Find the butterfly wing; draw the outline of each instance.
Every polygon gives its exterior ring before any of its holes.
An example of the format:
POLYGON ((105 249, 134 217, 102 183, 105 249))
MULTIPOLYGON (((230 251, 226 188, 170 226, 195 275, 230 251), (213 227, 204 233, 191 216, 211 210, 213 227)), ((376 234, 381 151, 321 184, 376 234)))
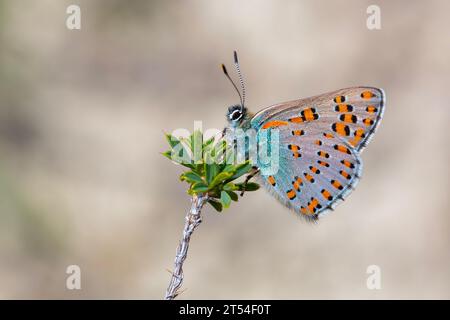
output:
MULTIPOLYGON (((272 174, 265 174, 263 169, 261 173, 261 182, 274 196, 286 206, 299 213, 306 218, 314 220, 328 209, 333 209, 339 201, 344 199, 353 189, 359 180, 362 169, 362 163, 357 151, 345 141, 338 137, 329 133, 325 133, 317 128, 311 127, 292 131, 280 130, 279 145, 279 169, 272 174)), ((275 130, 271 128, 266 130, 275 130)))
POLYGON ((279 167, 277 172, 270 175, 262 172, 261 176, 263 184, 273 195, 285 205, 309 219, 315 219, 327 210, 332 209, 351 192, 357 183, 362 171, 362 162, 358 154, 368 142, 379 124, 383 113, 384 103, 384 92, 380 89, 365 87, 359 87, 339 90, 326 94, 310 98, 288 102, 267 108, 256 114, 251 121, 251 126, 260 133, 270 130, 279 130, 279 167))
POLYGON ((324 131, 333 133, 345 140, 354 148, 360 152, 368 143, 378 127, 384 113, 385 95, 382 89, 371 87, 354 87, 343 89, 309 98, 291 101, 275 105, 262 110, 256 114, 251 121, 251 126, 256 129, 266 126, 266 129, 275 123, 269 120, 283 121, 294 127, 301 127, 310 123, 314 123, 314 127, 319 127, 324 131))

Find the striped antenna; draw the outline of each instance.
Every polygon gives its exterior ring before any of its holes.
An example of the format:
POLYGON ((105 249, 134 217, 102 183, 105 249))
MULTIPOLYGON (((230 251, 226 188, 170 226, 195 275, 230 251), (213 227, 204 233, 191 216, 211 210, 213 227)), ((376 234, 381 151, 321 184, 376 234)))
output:
POLYGON ((229 80, 233 86, 236 90, 236 92, 238 93, 240 100, 242 106, 243 104, 243 100, 240 92, 239 91, 239 90, 229 75, 227 70, 224 64, 221 65, 223 71, 225 75, 229 80))
POLYGON ((242 90, 242 98, 241 103, 242 107, 244 107, 245 101, 245 87, 243 78, 240 69, 237 53, 238 52, 234 51, 234 62, 239 78, 242 90))

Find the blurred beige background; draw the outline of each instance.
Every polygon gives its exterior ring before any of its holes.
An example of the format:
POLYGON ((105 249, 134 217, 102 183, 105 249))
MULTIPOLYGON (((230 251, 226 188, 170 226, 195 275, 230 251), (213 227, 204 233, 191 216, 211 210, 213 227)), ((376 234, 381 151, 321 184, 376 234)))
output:
POLYGON ((166 269, 171 269, 189 199, 177 177, 181 171, 158 153, 167 149, 163 132, 181 128, 192 130, 194 120, 202 120, 205 128, 223 128, 227 106, 237 102, 237 96, 218 67, 224 61, 231 70, 233 49, 238 50, 247 86, 249 106, 254 112, 271 104, 355 85, 371 85, 385 88, 388 104, 382 125, 364 154, 364 175, 355 193, 316 226, 306 224, 285 209, 264 190, 249 195, 221 215, 208 208, 204 212, 204 222, 195 233, 185 267, 185 290, 180 299, 213 298, 313 299, 450 298, 449 114, 450 44, 448 39, 450 2, 446 1, 133 1, 30 1, 0 0, 0 298, 115 298, 162 299, 170 276, 166 269), (82 271, 82 291, 68 291, 65 286, 67 265, 78 264, 82 271), (82 30, 72 32, 65 27, 66 9, 69 4, 81 5, 82 30), (366 27, 366 6, 375 3, 381 6, 382 30, 370 32, 366 27), (382 290, 368 290, 366 268, 374 264, 382 268, 382 290))

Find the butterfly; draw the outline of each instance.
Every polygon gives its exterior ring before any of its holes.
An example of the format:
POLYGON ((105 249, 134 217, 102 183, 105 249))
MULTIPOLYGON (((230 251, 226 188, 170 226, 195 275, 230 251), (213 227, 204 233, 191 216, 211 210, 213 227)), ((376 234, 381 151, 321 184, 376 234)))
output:
POLYGON ((386 97, 383 89, 366 86, 346 88, 308 98, 285 102, 268 107, 254 114, 250 113, 245 106, 245 88, 236 52, 234 52, 234 63, 240 80, 242 95, 222 64, 223 71, 240 96, 240 104, 229 106, 227 114, 228 126, 224 131, 227 136, 239 129, 247 130, 252 129, 257 132, 257 137, 272 130, 278 130, 279 148, 278 152, 279 162, 278 170, 271 175, 260 169, 265 165, 256 160, 253 171, 247 177, 247 182, 254 176, 258 176, 262 185, 284 205, 308 220, 314 221, 327 212, 334 209, 339 202, 343 201, 356 186, 361 176, 363 165, 360 154, 372 138, 383 117, 386 97))

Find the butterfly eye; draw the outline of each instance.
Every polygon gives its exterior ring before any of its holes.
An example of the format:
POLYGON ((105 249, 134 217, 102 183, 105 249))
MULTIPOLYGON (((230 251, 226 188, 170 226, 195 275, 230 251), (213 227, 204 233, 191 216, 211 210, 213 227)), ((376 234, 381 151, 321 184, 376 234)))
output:
POLYGON ((230 115, 230 119, 234 121, 235 121, 241 118, 242 114, 243 113, 239 110, 236 110, 230 115))

